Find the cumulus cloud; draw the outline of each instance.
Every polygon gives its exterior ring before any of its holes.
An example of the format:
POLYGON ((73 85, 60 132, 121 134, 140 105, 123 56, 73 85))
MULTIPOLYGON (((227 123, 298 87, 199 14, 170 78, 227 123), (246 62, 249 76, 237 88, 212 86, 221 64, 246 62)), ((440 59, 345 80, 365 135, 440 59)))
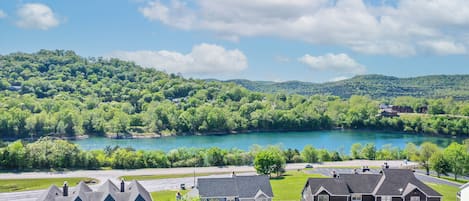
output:
POLYGON ((7 15, 4 11, 0 9, 0 19, 3 18, 7 17, 7 15))
POLYGON ((229 50, 217 45, 202 43, 204 44, 197 45, 193 47, 191 52, 187 54, 183 54, 178 52, 164 50, 156 51, 135 51, 131 52, 127 51, 116 51, 110 54, 109 57, 117 58, 129 61, 133 61, 136 63, 145 67, 149 67, 173 73, 191 73, 200 74, 204 73, 209 74, 232 73, 240 72, 248 67, 248 62, 246 56, 239 49, 229 50))
POLYGON ((314 70, 325 71, 330 71, 342 73, 362 74, 366 71, 365 67, 354 60, 347 55, 348 54, 341 54, 328 54, 321 56, 314 56, 307 54, 297 59, 302 63, 307 65, 314 70))
POLYGON ((36 3, 29 3, 23 5, 18 9, 17 14, 19 18, 17 22, 16 21, 17 26, 22 28, 29 29, 35 29, 46 30, 50 28, 58 26, 60 23, 60 21, 54 13, 51 8, 44 4, 36 3))
MULTIPOLYGON (((466 34, 469 30, 469 4, 464 0, 420 0, 398 1, 394 4, 381 3, 375 3, 371 4, 364 0, 228 0, 221 1, 207 0, 173 0, 168 3, 163 3, 157 0, 142 5, 140 11, 148 20, 159 21, 167 25, 184 29, 196 29, 212 31, 219 37, 237 40, 241 37, 262 36, 273 36, 305 41, 314 44, 325 44, 342 46, 361 53, 406 56, 417 54, 421 51, 434 53, 435 45, 420 45, 426 41, 433 41, 437 43, 443 39, 453 41, 455 45, 463 45, 467 49, 466 34)), ((459 54, 463 52, 460 47, 459 51, 451 50, 447 54, 459 54)))
POLYGON ((429 51, 436 54, 441 55, 458 54, 462 54, 466 53, 466 48, 465 46, 461 44, 457 44, 451 41, 446 41, 443 40, 439 41, 425 41, 420 43, 420 45, 429 51))

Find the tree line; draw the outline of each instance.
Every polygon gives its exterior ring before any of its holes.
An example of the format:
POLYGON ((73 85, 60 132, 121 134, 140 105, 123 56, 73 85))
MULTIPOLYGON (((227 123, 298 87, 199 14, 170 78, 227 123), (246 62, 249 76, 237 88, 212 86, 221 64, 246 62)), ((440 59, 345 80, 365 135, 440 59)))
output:
POLYGON ((0 56, 0 139, 38 138, 42 136, 73 137, 83 135, 105 136, 144 135, 150 134, 175 135, 240 132, 244 131, 307 130, 314 130, 340 128, 359 129, 375 129, 419 133, 469 136, 469 102, 455 100, 451 98, 431 99, 408 97, 401 97, 390 99, 373 99, 367 96, 352 96, 344 100, 338 96, 324 95, 303 96, 283 93, 268 94, 250 91, 236 84, 193 79, 186 79, 180 76, 140 67, 132 63, 114 59, 92 58, 83 58, 70 51, 58 50, 54 51, 42 50, 34 54, 18 53, 0 56), (381 103, 409 106, 415 109, 422 106, 428 106, 429 115, 408 115, 391 118, 377 116, 379 107, 381 103))
POLYGON ((403 160, 418 161, 428 172, 431 168, 439 174, 454 173, 455 177, 469 173, 469 139, 462 144, 454 143, 445 148, 440 148, 434 144, 427 141, 418 146, 409 142, 403 150, 388 144, 378 148, 372 143, 366 144, 354 144, 348 153, 315 148, 311 145, 304 146, 303 150, 291 149, 285 149, 280 146, 271 146, 263 147, 256 145, 252 146, 250 150, 246 151, 238 149, 221 149, 217 147, 207 148, 180 148, 165 152, 158 150, 135 150, 131 148, 113 147, 107 147, 102 150, 92 150, 88 151, 80 149, 78 145, 62 140, 55 140, 48 138, 42 138, 34 142, 28 143, 20 140, 7 144, 2 144, 0 151, 0 170, 57 169, 67 168, 76 169, 97 169, 105 167, 120 169, 153 168, 188 167, 220 166, 233 165, 253 165, 260 174, 281 173, 286 163, 299 163, 303 162, 310 163, 359 159, 378 160, 403 160))

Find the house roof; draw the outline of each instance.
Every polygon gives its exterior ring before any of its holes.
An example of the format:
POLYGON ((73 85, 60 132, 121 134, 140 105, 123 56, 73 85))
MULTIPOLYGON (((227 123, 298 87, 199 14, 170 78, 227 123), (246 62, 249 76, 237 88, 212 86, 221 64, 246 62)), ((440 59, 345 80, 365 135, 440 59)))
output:
POLYGON ((346 182, 342 179, 340 178, 309 178, 308 181, 309 187, 311 188, 311 192, 314 194, 320 190, 321 188, 326 189, 327 192, 333 195, 347 195, 350 193, 347 186, 346 182))
POLYGON ((338 195, 348 195, 354 193, 381 195, 390 195, 394 196, 396 195, 400 196, 408 193, 415 189, 418 189, 428 196, 432 197, 441 196, 438 192, 429 187, 416 178, 411 170, 403 169, 384 169, 382 174, 342 174, 337 178, 309 178, 306 187, 309 185, 313 194, 317 193, 321 190, 326 190, 329 194, 338 195))
POLYGON ((140 196, 144 200, 148 201, 152 201, 151 195, 149 193, 138 181, 133 181, 128 185, 124 188, 124 192, 120 192, 120 188, 117 187, 114 183, 107 179, 95 192, 83 182, 80 182, 76 187, 69 189, 69 196, 63 196, 63 191, 59 188, 53 185, 42 195, 36 201, 75 201, 79 197, 83 201, 101 201, 105 200, 110 195, 114 200, 118 200, 123 201, 130 200, 134 201, 140 196))
POLYGON ((383 175, 375 174, 341 174, 340 177, 341 179, 345 180, 348 188, 351 193, 358 193, 371 194, 377 185, 382 176, 383 175))
POLYGON ((429 196, 440 196, 442 195, 432 189, 416 178, 411 170, 403 169, 384 169, 383 171, 384 175, 384 179, 381 185, 376 192, 376 195, 402 195, 404 190, 409 183, 417 187, 424 193, 429 196))
POLYGON ((218 178, 198 178, 198 185, 199 195, 202 197, 232 197, 247 198, 251 198, 255 197, 258 192, 261 191, 268 197, 273 197, 273 192, 269 180, 268 176, 257 176, 238 176, 218 178))

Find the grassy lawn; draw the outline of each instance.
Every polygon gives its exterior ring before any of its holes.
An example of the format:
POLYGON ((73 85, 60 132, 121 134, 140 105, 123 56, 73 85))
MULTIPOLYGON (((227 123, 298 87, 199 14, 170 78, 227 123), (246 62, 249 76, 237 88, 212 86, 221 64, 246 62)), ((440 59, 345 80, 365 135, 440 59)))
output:
MULTIPOLYGON (((178 191, 170 190, 166 190, 168 191, 163 191, 151 192, 151 195, 153 199, 153 201, 174 201, 176 200, 175 196, 177 192, 178 191)), ((181 194, 184 196, 189 190, 180 190, 181 194)))
POLYGON ((271 181, 272 188, 274 195, 274 200, 280 200, 285 201, 292 200, 298 201, 301 197, 301 192, 308 178, 324 178, 325 176, 317 174, 308 174, 301 171, 288 171, 282 177, 278 178, 272 178, 271 181))
MULTIPOLYGON (((176 174, 156 175, 144 175, 126 176, 119 177, 122 179, 122 178, 127 181, 136 180, 140 180, 138 181, 145 180, 150 180, 163 179, 176 178, 193 177, 194 175, 193 173, 188 173, 190 174, 176 174)), ((196 177, 213 175, 217 175, 228 174, 232 172, 218 172, 216 173, 197 173, 195 174, 196 177)), ((236 172, 239 173, 243 173, 241 172, 236 172)))
POLYGON ((54 178, 52 179, 0 179, 0 192, 10 192, 23 191, 43 189, 49 188, 50 185, 54 184, 59 187, 63 186, 64 181, 67 181, 70 186, 74 186, 80 182, 82 180, 87 182, 93 180, 97 182, 97 180, 96 179, 88 178, 54 178))
POLYGON ((429 186, 438 192, 443 195, 443 197, 442 201, 455 201, 456 199, 456 193, 460 190, 458 189, 460 188, 447 185, 431 183, 425 183, 429 186))
POLYGON ((445 176, 441 176, 440 178, 451 181, 462 184, 468 183, 469 181, 469 180, 466 180, 459 178, 456 180, 455 181, 454 177, 445 176))

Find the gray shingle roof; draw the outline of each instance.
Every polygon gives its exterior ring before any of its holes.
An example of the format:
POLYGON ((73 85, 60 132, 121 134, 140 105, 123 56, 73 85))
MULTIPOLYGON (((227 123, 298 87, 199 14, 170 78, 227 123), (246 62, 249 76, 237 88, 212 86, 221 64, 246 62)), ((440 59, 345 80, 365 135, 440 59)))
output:
POLYGON ((410 183, 415 186, 422 190, 426 195, 431 196, 440 196, 442 195, 432 189, 416 178, 411 170, 403 169, 383 169, 384 175, 384 179, 382 185, 377 189, 376 195, 400 195, 403 193, 398 190, 400 189, 404 190, 407 186, 410 183))
POLYGON ((416 178, 411 170, 403 169, 383 169, 383 175, 379 174, 341 174, 339 178, 312 178, 308 179, 307 186, 311 187, 311 191, 314 195, 322 186, 330 193, 334 195, 348 195, 352 193, 356 193, 380 195, 396 195, 400 196, 408 191, 410 192, 416 188, 420 189, 424 193, 429 196, 442 196, 437 192, 429 187, 416 178))
POLYGON ((371 194, 375 188, 379 181, 382 176, 383 175, 375 174, 341 174, 340 177, 341 179, 345 180, 350 192, 353 193, 358 193, 371 194))
POLYGON ((343 179, 335 178, 309 178, 307 183, 310 187, 311 188, 311 192, 314 194, 322 187, 326 189, 330 194, 337 195, 347 195, 350 193, 346 183, 343 179))
POLYGON ((75 201, 79 197, 83 201, 101 201, 105 200, 110 195, 114 200, 119 201, 132 201, 136 200, 139 196, 147 201, 152 201, 150 193, 137 181, 133 181, 128 185, 125 186, 124 192, 120 192, 120 188, 117 187, 114 183, 108 180, 100 186, 97 191, 92 191, 85 183, 81 182, 74 188, 69 189, 69 196, 63 196, 62 190, 54 185, 53 185, 36 201, 75 201))
POLYGON ((198 188, 200 197, 232 197, 247 198, 251 198, 255 197, 260 190, 268 196, 270 197, 274 197, 272 190, 270 182, 268 176, 261 175, 263 176, 238 176, 219 178, 198 178, 198 188))

